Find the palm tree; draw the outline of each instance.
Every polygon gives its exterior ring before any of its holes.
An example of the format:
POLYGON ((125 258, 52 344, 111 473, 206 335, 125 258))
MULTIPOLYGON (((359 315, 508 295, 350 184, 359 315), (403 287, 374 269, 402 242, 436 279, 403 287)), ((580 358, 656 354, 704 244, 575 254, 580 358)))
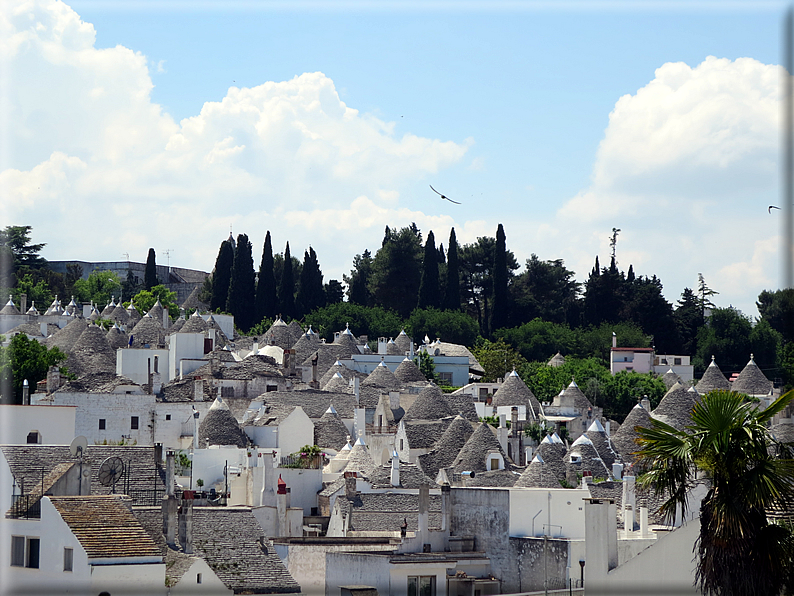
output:
POLYGON ((705 481, 710 488, 700 506, 700 533, 697 545, 696 584, 703 593, 716 596, 771 595, 780 593, 791 565, 793 540, 789 528, 769 522, 767 514, 771 506, 784 506, 785 500, 794 491, 794 463, 788 450, 774 439, 765 425, 794 398, 794 391, 788 392, 762 411, 742 395, 731 391, 714 391, 704 396, 692 409, 692 424, 682 431, 652 418, 651 428, 638 428, 640 449, 637 453, 640 465, 650 470, 640 479, 640 483, 667 497, 660 510, 667 520, 673 520, 678 508, 686 514, 688 490, 698 481, 705 481))

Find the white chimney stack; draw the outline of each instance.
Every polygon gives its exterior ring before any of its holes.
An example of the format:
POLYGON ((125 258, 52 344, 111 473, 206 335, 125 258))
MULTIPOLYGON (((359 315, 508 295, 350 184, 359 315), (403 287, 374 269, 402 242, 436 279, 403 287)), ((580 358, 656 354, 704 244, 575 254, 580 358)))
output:
POLYGON ((397 487, 401 486, 400 485, 399 456, 397 452, 393 450, 392 454, 391 481, 392 486, 397 487))

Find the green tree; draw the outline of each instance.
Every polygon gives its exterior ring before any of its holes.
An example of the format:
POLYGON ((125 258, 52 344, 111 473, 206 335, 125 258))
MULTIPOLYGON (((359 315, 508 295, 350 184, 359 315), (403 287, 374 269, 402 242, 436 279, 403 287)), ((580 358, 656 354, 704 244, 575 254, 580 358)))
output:
POLYGON ((374 302, 373 297, 368 287, 369 279, 372 269, 372 258, 369 250, 365 250, 362 254, 355 256, 353 262, 353 269, 349 276, 343 274, 343 279, 348 285, 347 293, 349 302, 363 306, 373 306, 374 302))
POLYGON ((40 269, 47 267, 47 261, 39 254, 46 244, 44 243, 35 244, 31 243, 32 226, 7 226, 2 230, 0 230, 0 251, 6 252, 10 252, 13 262, 13 268, 15 271, 24 270, 40 269))
POLYGON ((684 288, 673 315, 679 334, 681 341, 682 353, 693 356, 697 349, 697 335, 698 331, 703 325, 705 321, 696 294, 689 288, 684 288))
POLYGON ((277 309, 277 295, 276 291, 277 287, 274 271, 274 265, 271 236, 269 231, 267 231, 260 265, 256 291, 256 320, 261 321, 264 317, 271 318, 275 317, 277 309))
POLYGON ((163 285, 155 285, 150 291, 142 290, 132 298, 132 303, 139 313, 147 313, 155 304, 159 300, 163 308, 169 311, 169 316, 173 319, 178 318, 180 314, 179 307, 177 303, 177 293, 169 290, 163 285))
POLYGON ((696 372, 703 372, 711 361, 711 355, 715 356, 722 372, 729 376, 733 372, 738 372, 742 370, 749 358, 751 351, 750 335, 752 330, 752 324, 750 319, 734 308, 716 308, 712 310, 706 324, 699 330, 697 338, 697 351, 693 361, 696 372))
POLYGON ((634 279, 632 270, 631 280, 627 277, 624 287, 624 302, 621 309, 621 320, 633 322, 641 328, 646 335, 652 336, 657 353, 677 354, 681 352, 682 343, 673 314, 672 306, 664 297, 662 293, 663 287, 661 281, 655 275, 649 278, 641 276, 634 279))
POLYGON ((508 326, 508 322, 510 318, 510 310, 508 290, 508 283, 509 275, 507 261, 506 238, 502 223, 499 223, 497 231, 494 252, 493 285, 493 305, 490 328, 492 332, 508 326))
POLYGON ((434 382, 437 380, 435 372, 435 365, 434 360, 426 351, 419 351, 414 358, 414 362, 428 381, 434 382))
POLYGON ((381 248, 377 252, 372 263, 372 269, 368 283, 369 289, 373 296, 375 305, 397 312, 401 317, 406 318, 417 303, 421 272, 422 247, 421 234, 416 225, 413 223, 397 232, 391 231, 387 226, 381 248))
POLYGON ((605 322, 610 323, 621 321, 621 310, 625 296, 625 277, 618 269, 614 258, 611 259, 610 267, 598 271, 599 262, 596 256, 595 265, 585 285, 583 304, 583 320, 586 325, 598 326, 605 322))
POLYGON ((697 293, 698 299, 698 303, 701 309, 701 315, 705 318, 707 309, 712 309, 717 308, 711 301, 710 297, 720 293, 708 287, 702 273, 698 273, 698 289, 697 293))
POLYGON ((496 332, 495 336, 513 345, 527 361, 547 361, 558 352, 565 355, 576 353, 578 349, 579 332, 572 330, 565 324, 560 324, 543 320, 537 318, 516 328, 502 329, 496 332))
POLYGON ((220 246, 214 269, 212 273, 212 295, 210 303, 210 310, 214 312, 219 312, 225 309, 228 295, 232 269, 234 261, 234 250, 231 243, 225 239, 220 246))
POLYGON ((424 249, 417 305, 418 309, 437 308, 440 306, 439 282, 439 257, 438 252, 435 246, 435 241, 432 229, 428 234, 424 249))
POLYGON ((343 301, 344 295, 344 289, 342 284, 338 280, 332 279, 324 285, 325 303, 328 304, 335 304, 343 301))
POLYGON ((121 297, 123 289, 121 281, 117 273, 112 271, 106 271, 94 270, 89 275, 87 279, 79 279, 74 283, 73 290, 76 302, 93 302, 98 305, 100 310, 107 304, 108 304, 113 296, 117 298, 121 297))
POLYGON ((604 407, 604 400, 601 394, 601 388, 609 379, 611 375, 609 369, 603 362, 596 358, 584 358, 566 357, 565 363, 561 366, 555 367, 549 366, 544 362, 531 362, 517 370, 521 377, 541 402, 551 401, 574 380, 586 396, 596 405, 604 407))
POLYGON ((458 247, 454 226, 450 232, 449 243, 447 253, 447 262, 446 281, 443 302, 444 309, 449 310, 461 310, 460 274, 458 260, 458 247))
POLYGON ((555 323, 572 325, 578 322, 580 283, 575 281, 575 273, 566 268, 562 259, 550 261, 542 261, 533 253, 526 263, 526 270, 516 277, 511 284, 513 324, 517 325, 538 318, 555 323))
POLYGON ((757 307, 762 319, 767 321, 773 329, 777 331, 782 335, 782 339, 787 343, 794 341, 794 288, 781 289, 783 290, 771 291, 765 290, 761 292, 756 303, 757 307))
POLYGON ((599 379, 598 391, 599 395, 597 405, 603 407, 605 416, 611 419, 622 421, 643 396, 647 396, 650 400, 652 407, 658 405, 667 390, 664 381, 652 374, 645 374, 632 371, 621 371, 613 375, 599 379))
POLYGON ((577 355, 581 357, 597 357, 608 366, 613 335, 614 332, 619 347, 651 347, 651 338, 637 325, 629 322, 615 323, 605 323, 598 326, 579 330, 579 334, 577 355))
POLYGON ((292 258, 290 254, 289 242, 287 242, 283 258, 283 263, 281 273, 281 280, 278 293, 280 312, 282 316, 291 318, 296 315, 295 298, 295 287, 292 258))
POLYGON ((379 307, 366 307, 348 302, 340 302, 315 310, 304 318, 304 325, 311 325, 314 331, 329 342, 333 341, 335 332, 342 330, 349 324, 351 330, 358 335, 366 335, 370 338, 387 337, 396 337, 403 327, 403 321, 397 314, 379 307))
POLYGON ((245 333, 256 323, 255 316, 255 277, 252 253, 252 246, 246 234, 239 234, 237 238, 235 256, 233 264, 226 305, 226 310, 234 316, 236 325, 245 333))
POLYGON ((21 294, 26 294, 27 298, 27 303, 29 306, 34 303, 38 305, 37 309, 40 313, 44 313, 47 308, 53 301, 53 296, 48 284, 41 278, 36 283, 32 274, 26 273, 18 279, 12 294, 15 303, 19 306, 20 302, 21 294))
MULTIPOLYGON (((128 269, 125 280, 121 282, 121 294, 125 297, 132 297, 140 291, 145 289, 133 272, 132 269, 128 269)), ((82 267, 76 266, 80 269, 79 274, 74 279, 71 286, 73 287, 77 280, 81 279, 82 275, 82 267)), ((210 278, 209 277, 205 279, 205 285, 210 278)), ((209 302, 209 297, 206 301, 209 302)))
POLYGON ((154 248, 149 248, 144 274, 144 285, 146 290, 150 290, 155 286, 160 284, 157 274, 156 267, 156 256, 154 248))
POLYGON ((64 361, 67 356, 58 348, 47 349, 44 345, 35 340, 31 340, 24 334, 18 334, 12 338, 7 347, 0 346, 0 390, 2 390, 2 402, 8 404, 22 404, 23 380, 28 379, 31 394, 35 391, 36 385, 39 381, 45 379, 50 366, 55 366, 64 361))
POLYGON ((482 339, 471 349, 472 353, 485 371, 481 382, 494 382, 498 379, 503 378, 514 369, 521 370, 527 365, 527 360, 510 345, 501 339, 494 341, 482 339))
POLYGON ((323 275, 319 265, 316 253, 312 247, 309 247, 309 251, 305 251, 303 265, 300 278, 300 285, 297 297, 297 303, 301 316, 324 306, 326 299, 323 284, 323 275))
POLYGON ((766 513, 774 506, 783 506, 790 497, 794 480, 794 461, 775 457, 775 453, 785 449, 773 437, 767 425, 792 399, 793 393, 784 394, 762 412, 738 393, 714 390, 693 407, 691 425, 682 431, 652 418, 650 428, 639 428, 640 440, 639 461, 649 470, 640 480, 641 484, 651 487, 665 499, 660 510, 670 522, 679 510, 686 512, 688 491, 697 482, 706 479, 709 485, 708 492, 700 504, 700 535, 697 543, 696 584, 701 592, 718 596, 734 596, 780 594, 791 567, 791 533, 787 527, 770 523, 766 513))
POLYGON ((443 311, 433 308, 421 309, 417 308, 411 314, 406 323, 406 329, 409 334, 418 340, 427 336, 433 338, 439 337, 446 342, 469 346, 473 346, 478 334, 478 323, 468 315, 459 311, 443 311))

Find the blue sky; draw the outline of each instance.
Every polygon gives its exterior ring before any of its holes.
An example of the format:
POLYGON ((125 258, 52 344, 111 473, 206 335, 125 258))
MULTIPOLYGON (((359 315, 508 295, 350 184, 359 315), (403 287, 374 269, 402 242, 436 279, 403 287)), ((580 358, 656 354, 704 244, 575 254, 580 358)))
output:
POLYGON ((533 251, 543 258, 563 258, 583 281, 596 254, 606 263, 610 230, 619 226, 618 258, 622 268, 633 262, 637 274, 660 275, 671 302, 703 272, 722 305, 732 304, 752 315, 758 291, 778 286, 777 220, 765 207, 777 201, 778 91, 782 5, 646 3, 501 3, 495 8, 480 3, 394 4, 356 3, 248 3, 226 4, 74 2, 66 6, 42 0, 5 8, 3 32, 11 42, 4 64, 9 81, 0 184, 12 201, 0 213, 7 222, 31 223, 49 258, 116 260, 125 252, 142 261, 149 246, 173 250, 172 263, 209 270, 229 226, 250 236, 258 256, 265 230, 271 229, 277 249, 289 240, 294 255, 313 244, 328 280, 349 271, 354 253, 379 247, 384 226, 401 227, 413 221, 445 242, 451 225, 465 243, 505 225, 509 246, 523 262, 533 251), (437 199, 429 184, 464 204, 458 207, 437 199), (93 234, 73 234, 85 225, 93 234))

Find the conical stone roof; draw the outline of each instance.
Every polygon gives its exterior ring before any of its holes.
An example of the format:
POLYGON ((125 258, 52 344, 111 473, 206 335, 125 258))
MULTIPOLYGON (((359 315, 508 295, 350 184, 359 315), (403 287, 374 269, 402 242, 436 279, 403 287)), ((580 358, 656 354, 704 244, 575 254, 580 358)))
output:
POLYGON ((402 355, 410 353, 411 349, 412 340, 407 335, 403 329, 398 336, 394 341, 395 344, 399 350, 399 354, 402 355))
POLYGON ((461 450, 453 463, 452 467, 456 473, 460 473, 464 471, 470 471, 482 473, 486 471, 486 457, 490 451, 499 451, 507 468, 509 460, 503 451, 494 432, 487 423, 481 423, 479 427, 474 431, 469 439, 461 450))
POLYGON ((398 365, 393 375, 402 383, 426 382, 427 380, 413 361, 407 357, 398 365))
POLYGON ((199 444, 202 449, 208 445, 233 445, 241 448, 247 446, 248 439, 226 403, 218 396, 207 412, 199 427, 199 444))
POLYGON ((386 355, 401 355, 402 353, 398 346, 396 344, 393 339, 390 338, 387 343, 386 348, 386 355))
POLYGON ((139 348, 147 346, 152 347, 156 347, 164 344, 165 340, 165 331, 161 323, 147 314, 132 328, 131 334, 133 338, 132 347, 139 348))
POLYGON ((416 399, 406 412, 403 419, 407 421, 412 420, 437 420, 450 416, 455 416, 456 412, 451 409, 440 388, 433 384, 431 384, 422 389, 416 399))
POLYGON ((333 449, 337 451, 341 450, 347 442, 349 431, 340 417, 334 408, 330 406, 320 419, 315 421, 314 432, 314 444, 320 447, 325 448, 333 449))
POLYGON ((1 310, 0 308, 0 315, 20 315, 21 313, 14 303, 11 295, 9 295, 9 300, 1 310))
POLYGON ((101 312, 101 318, 109 319, 111 315, 114 311, 116 307, 113 296, 111 300, 101 312))
POLYGON ((401 383, 386 365, 382 361, 361 383, 362 386, 367 387, 377 387, 395 391, 399 390, 401 383))
POLYGON ((209 328, 208 323, 196 312, 192 315, 184 322, 179 330, 180 333, 197 333, 206 334, 209 328))
POLYGON ((754 361, 752 353, 750 360, 732 384, 732 390, 738 392, 754 396, 766 396, 772 389, 773 383, 768 380, 754 361))
POLYGON ((126 325, 131 321, 130 316, 127 311, 120 303, 112 311, 107 318, 116 322, 122 325, 126 325))
POLYGON ((336 372, 326 385, 322 387, 323 391, 342 393, 352 393, 352 389, 349 385, 349 381, 344 378, 339 372, 336 372))
POLYGON ((568 386, 568 387, 561 392, 561 396, 573 397, 573 402, 576 408, 585 411, 589 408, 593 408, 592 404, 580 389, 576 383, 573 380, 568 386))
POLYGON ((560 488, 560 483, 552 469, 548 467, 542 457, 537 453, 532 461, 527 467, 515 483, 514 487, 551 488, 560 488))
POLYGON ((156 320, 162 325, 164 309, 158 298, 157 300, 150 310, 146 313, 151 317, 156 320))
POLYGON ((131 301, 126 310, 130 318, 130 321, 134 323, 140 320, 141 316, 131 301))
POLYGON ((115 323, 109 330, 106 335, 106 338, 110 347, 114 351, 119 348, 125 348, 128 344, 128 335, 118 327, 115 323))
POLYGON ((88 322, 83 319, 76 318, 71 321, 63 328, 55 332, 52 336, 48 338, 46 343, 49 348, 57 347, 68 354, 71 350, 73 346, 88 326, 88 322))
POLYGON ((587 430, 586 434, 593 444, 596 450, 606 466, 610 471, 612 468, 612 464, 621 459, 614 449, 606 433, 604 428, 598 419, 596 418, 587 430))
POLYGON ((89 325, 73 345, 65 364, 70 373, 75 374, 79 377, 89 374, 100 373, 116 373, 116 361, 115 352, 110 346, 106 338, 106 333, 102 328, 95 325, 89 325))
POLYGON ((662 375, 661 379, 665 385, 668 390, 677 382, 683 383, 683 381, 679 375, 674 372, 671 367, 667 372, 662 375))
POLYGON ((561 366, 565 364, 565 359, 560 352, 558 352, 548 361, 547 366, 553 367, 557 367, 561 366))
POLYGON ((530 420, 537 418, 540 412, 540 405, 536 397, 514 369, 505 379, 494 395, 493 400, 494 407, 515 406, 519 406, 524 405, 527 409, 527 419, 530 420))
POLYGON ((263 337, 264 343, 268 345, 272 344, 280 347, 283 349, 290 349, 292 344, 290 332, 288 326, 279 316, 265 333, 263 337))
POLYGON ((730 382, 726 379, 717 365, 713 356, 712 357, 712 361, 707 368, 702 377, 695 387, 700 394, 704 394, 714 390, 730 390, 731 388, 730 382))
POLYGON ((304 361, 316 351, 321 343, 319 337, 316 333, 310 333, 308 332, 301 335, 292 347, 296 353, 296 362, 300 363, 304 361))
POLYGON ((171 325, 167 331, 168 335, 174 334, 179 332, 187 321, 182 317, 180 317, 171 325))
POLYGON ((474 430, 471 423, 460 416, 456 416, 448 426, 430 452, 419 456, 418 463, 428 477, 435 479, 440 469, 450 467, 457 457, 463 447, 471 436, 474 430))
POLYGON ((567 465, 577 472, 582 473, 587 470, 592 474, 593 478, 609 478, 612 471, 608 469, 589 438, 587 434, 583 434, 572 444, 565 458, 567 465), (580 463, 575 463, 573 458, 578 455, 581 459, 580 463))
POLYGON ((658 405, 651 413, 652 417, 661 421, 680 430, 691 424, 691 417, 692 409, 696 403, 695 394, 682 384, 678 383, 667 392, 658 405))
POLYGON ((339 361, 338 360, 320 377, 319 381, 320 387, 325 387, 337 372, 346 380, 352 379, 356 374, 354 371, 348 368, 339 361))
POLYGON ((566 467, 564 461, 564 457, 566 453, 564 446, 560 449, 560 444, 554 442, 551 436, 547 436, 542 440, 538 449, 538 453, 544 461, 545 467, 553 472, 558 481, 566 480, 566 467))
POLYGON ((624 463, 632 464, 636 461, 636 457, 632 454, 637 451, 639 447, 635 440, 639 438, 639 434, 635 429, 638 427, 650 428, 651 424, 650 420, 652 416, 638 403, 629 413, 618 430, 612 437, 612 442, 616 450, 624 463))
POLYGON ((358 471, 369 474, 375 468, 375 464, 363 439, 359 438, 355 443, 349 453, 344 471, 358 471))

